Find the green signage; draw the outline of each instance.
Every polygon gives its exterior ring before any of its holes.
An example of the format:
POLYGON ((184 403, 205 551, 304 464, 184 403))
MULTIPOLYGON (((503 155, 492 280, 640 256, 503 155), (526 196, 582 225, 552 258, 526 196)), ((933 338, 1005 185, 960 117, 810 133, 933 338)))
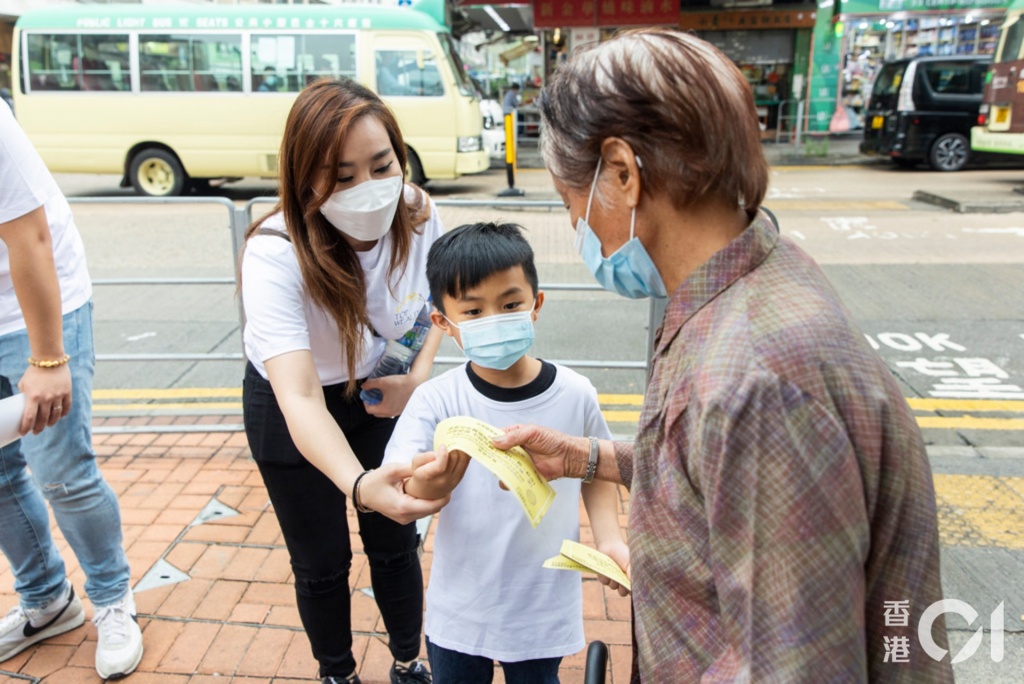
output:
POLYGON ((873 14, 903 12, 916 12, 984 10, 988 9, 995 10, 1005 9, 1012 4, 1012 0, 842 0, 839 9, 839 14, 873 14))
POLYGON ((108 4, 80 6, 63 6, 26 11, 16 22, 19 29, 69 29, 122 31, 133 30, 165 31, 196 30, 224 31, 229 30, 340 30, 398 28, 444 31, 442 0, 422 0, 411 9, 350 4, 327 6, 284 5, 208 6, 108 4))

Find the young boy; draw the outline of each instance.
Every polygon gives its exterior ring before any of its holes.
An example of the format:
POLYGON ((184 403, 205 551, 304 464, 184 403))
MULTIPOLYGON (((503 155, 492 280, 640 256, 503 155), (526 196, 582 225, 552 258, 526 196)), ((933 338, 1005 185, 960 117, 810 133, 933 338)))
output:
POLYGON ((551 483, 557 494, 546 514, 534 529, 512 494, 501 489, 495 476, 461 452, 430 454, 436 426, 447 417, 470 416, 500 428, 519 422, 537 423, 575 435, 610 438, 593 385, 574 371, 525 355, 533 340, 533 324, 543 304, 531 248, 515 225, 476 224, 458 227, 435 242, 429 253, 426 272, 435 306, 431 320, 462 347, 471 362, 424 383, 415 391, 399 419, 383 462, 411 462, 418 466, 405 488, 409 495, 439 497, 451 492, 451 500, 439 517, 426 602, 425 636, 435 684, 478 684, 492 682, 495 659, 501 662, 507 684, 557 684, 560 660, 583 649, 582 592, 580 573, 542 568, 544 560, 558 555, 563 539, 579 539, 579 498, 582 492, 597 547, 625 567, 629 556, 618 525, 616 485, 608 483, 559 480, 551 483))

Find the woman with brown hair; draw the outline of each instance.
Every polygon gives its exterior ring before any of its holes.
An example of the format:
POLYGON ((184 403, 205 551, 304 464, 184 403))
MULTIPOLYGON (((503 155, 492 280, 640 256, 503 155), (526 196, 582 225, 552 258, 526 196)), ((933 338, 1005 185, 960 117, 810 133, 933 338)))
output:
POLYGON ((324 683, 359 682, 352 647, 348 575, 352 556, 346 514, 346 496, 352 496, 376 600, 390 638, 392 684, 430 683, 429 671, 419 660, 424 590, 413 520, 437 511, 445 502, 419 501, 405 494, 400 483, 411 474, 409 467, 379 467, 395 421, 415 387, 428 377, 441 335, 432 330, 408 374, 364 381, 382 355, 386 339, 399 339, 409 331, 430 296, 424 267, 429 246, 445 231, 424 192, 403 182, 407 161, 403 139, 394 116, 373 92, 351 81, 324 81, 308 86, 297 98, 288 117, 280 155, 280 200, 270 215, 249 227, 241 267, 241 290, 246 319, 244 341, 248 362, 243 387, 244 420, 250 447, 270 495, 291 557, 298 608, 324 683), (359 400, 359 388, 381 390, 384 400, 370 407, 359 400))

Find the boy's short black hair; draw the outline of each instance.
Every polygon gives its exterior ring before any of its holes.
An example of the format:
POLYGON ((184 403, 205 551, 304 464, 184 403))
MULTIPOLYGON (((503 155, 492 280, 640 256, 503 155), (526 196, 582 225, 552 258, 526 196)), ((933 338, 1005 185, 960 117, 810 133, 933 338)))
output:
POLYGON ((426 269, 433 305, 444 315, 443 300, 444 295, 456 298, 475 286, 494 273, 520 265, 535 296, 538 291, 538 278, 532 249, 521 233, 521 227, 515 224, 476 223, 459 226, 435 241, 429 251, 426 269))

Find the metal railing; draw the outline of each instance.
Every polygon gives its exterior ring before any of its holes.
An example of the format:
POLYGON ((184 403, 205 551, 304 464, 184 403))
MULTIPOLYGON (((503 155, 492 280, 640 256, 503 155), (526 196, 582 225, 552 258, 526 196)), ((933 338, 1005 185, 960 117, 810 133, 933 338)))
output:
POLYGON ((803 100, 790 100, 781 101, 778 108, 775 143, 780 144, 782 136, 787 136, 786 142, 791 143, 799 147, 805 123, 805 104, 803 100))
MULTIPOLYGON (((531 209, 555 209, 564 210, 564 205, 561 201, 543 200, 512 200, 431 199, 433 203, 439 207, 473 207, 531 209)), ((604 368, 626 370, 646 370, 649 364, 648 360, 642 361, 593 360, 571 359, 567 360, 556 359, 551 362, 570 367, 583 368, 604 368)), ((596 283, 539 283, 540 289, 550 291, 604 291, 602 287, 596 283)), ((252 207, 258 204, 276 203, 277 198, 261 197, 248 200, 244 210, 248 225, 252 220, 252 207)), ((433 363, 445 365, 457 365, 465 363, 468 359, 461 357, 438 356, 433 363)), ((651 331, 649 325, 648 349, 652 342, 651 331)), ((653 309, 656 300, 651 300, 653 309)))
MULTIPOLYGON (((67 199, 72 204, 184 205, 218 205, 228 209, 228 224, 231 234, 235 277, 190 277, 110 278, 93 280, 93 286, 171 286, 194 285, 234 285, 237 281, 238 257, 243 246, 245 229, 252 223, 253 206, 278 202, 276 197, 260 197, 251 199, 240 209, 229 199, 222 197, 187 198, 175 197, 162 198, 154 197, 78 197, 67 199)), ((649 306, 647 333, 647 352, 645 360, 599 360, 577 359, 553 360, 554 363, 577 368, 601 368, 625 370, 649 370, 652 356, 655 331, 664 315, 666 301, 652 299, 649 306)), ((244 353, 176 352, 172 353, 96 353, 96 362, 179 362, 244 361, 244 353)), ((478 207, 510 209, 565 209, 560 201, 532 200, 507 201, 495 200, 433 199, 438 207, 478 207)), ((171 432, 204 432, 241 431, 242 425, 225 425, 112 426, 93 429, 97 434, 171 432)), ((604 291, 597 283, 543 283, 539 285, 543 290, 591 292, 604 291)), ((449 365, 465 363, 467 359, 463 357, 436 357, 435 363, 449 365)), ((244 312, 239 301, 238 310, 240 328, 244 326, 244 312)), ((153 404, 153 409, 159 409, 160 404, 153 404)))

